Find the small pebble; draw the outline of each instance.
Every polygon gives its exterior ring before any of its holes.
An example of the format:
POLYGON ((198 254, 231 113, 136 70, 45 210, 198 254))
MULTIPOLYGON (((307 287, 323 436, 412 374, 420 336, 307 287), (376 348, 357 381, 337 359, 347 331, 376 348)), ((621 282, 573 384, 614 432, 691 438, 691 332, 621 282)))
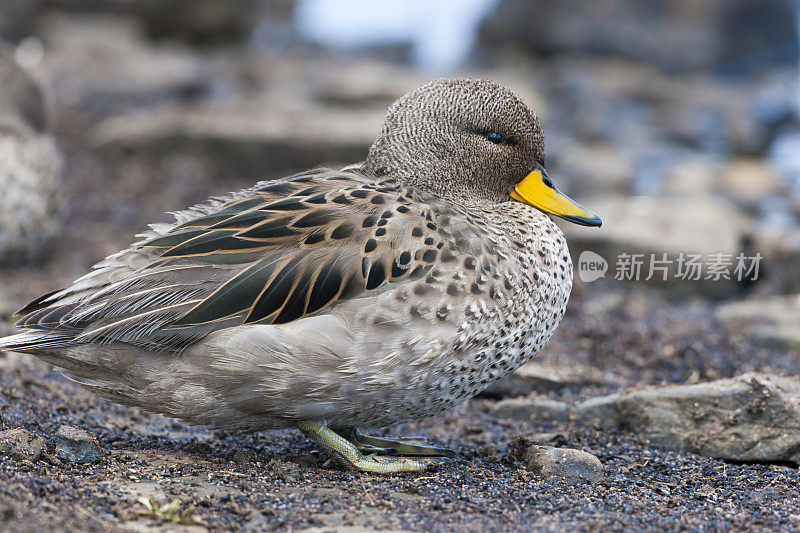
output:
POLYGON ((55 438, 55 456, 60 459, 70 462, 77 463, 91 463, 98 462, 102 459, 103 453, 96 439, 82 429, 72 426, 64 425, 59 428, 55 438))
POLYGON ((35 462, 39 460, 44 450, 45 442, 43 438, 32 433, 22 428, 17 428, 0 432, 0 454, 4 455, 8 455, 18 460, 26 460, 35 462))
POLYGON ((517 447, 518 457, 526 468, 546 477, 557 477, 569 479, 581 479, 592 481, 602 478, 604 472, 604 467, 597 457, 590 453, 576 449, 566 448, 560 448, 531 444, 525 447, 517 447))

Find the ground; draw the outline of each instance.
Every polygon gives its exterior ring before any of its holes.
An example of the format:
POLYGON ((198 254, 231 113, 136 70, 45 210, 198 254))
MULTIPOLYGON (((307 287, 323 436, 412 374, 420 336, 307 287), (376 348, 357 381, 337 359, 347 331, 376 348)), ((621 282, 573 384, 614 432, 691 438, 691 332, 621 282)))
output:
MULTIPOLYGON (((456 450, 461 457, 452 464, 424 474, 373 475, 353 473, 322 465, 327 457, 297 431, 264 432, 252 435, 226 434, 101 401, 35 358, 10 354, 0 359, 0 430, 22 427, 46 438, 49 450, 36 464, 0 456, 1 512, 7 528, 17 531, 66 530, 142 530, 165 527, 191 528, 150 516, 138 499, 151 497, 163 506, 175 499, 186 516, 197 516, 213 530, 301 530, 306 528, 354 526, 378 530, 465 531, 593 530, 662 528, 694 530, 796 528, 800 522, 799 474, 795 465, 742 464, 662 450, 635 434, 538 421, 528 423, 498 419, 489 412, 495 400, 479 397, 435 418, 378 432, 391 435, 421 435, 456 450), (592 482, 542 477, 523 468, 512 450, 521 436, 546 445, 581 449, 596 455, 606 468, 603 479, 592 482), (62 423, 81 427, 97 438, 105 456, 98 464, 75 464, 53 458, 53 437, 62 423)), ((577 296, 561 330, 541 358, 545 362, 560 358, 584 365, 574 339, 592 338, 595 369, 612 373, 618 383, 682 382, 699 373, 704 378, 740 373, 744 369, 788 370, 793 360, 728 335, 716 325, 718 335, 707 335, 700 308, 689 314, 685 304, 664 302, 657 294, 642 295, 629 290, 623 304, 591 317, 580 308, 586 298, 597 300, 613 287, 601 287, 577 296), (681 354, 694 345, 690 356, 651 357, 669 343, 681 354), (627 313, 646 313, 638 328, 622 328, 627 313), (655 337, 653 328, 665 330, 655 337)), ((553 394, 561 399, 576 399, 621 388, 617 386, 576 387, 553 394)))

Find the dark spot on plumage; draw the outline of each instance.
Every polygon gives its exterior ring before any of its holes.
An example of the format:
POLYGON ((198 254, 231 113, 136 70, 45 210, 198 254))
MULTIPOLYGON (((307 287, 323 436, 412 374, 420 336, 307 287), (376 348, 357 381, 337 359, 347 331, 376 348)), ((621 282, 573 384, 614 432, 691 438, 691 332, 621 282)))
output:
MULTIPOLYGON (((439 259, 442 263, 450 263, 456 260, 458 258, 449 251, 445 250, 441 252, 439 259)), ((441 248, 441 244, 440 242, 438 246, 437 244, 437 248, 441 248)))
POLYGON ((254 226, 238 235, 244 237, 258 239, 265 239, 286 237, 298 234, 287 226, 292 219, 291 217, 272 218, 261 224, 254 226))
POLYGON ((259 189, 260 191, 272 193, 282 195, 288 194, 296 188, 292 183, 287 182, 283 182, 265 186, 259 189))
POLYGON ((392 216, 392 212, 390 211, 385 211, 381 214, 381 218, 386 219, 390 218, 392 216))
POLYGON ((376 249, 377 245, 377 241, 373 240, 375 239, 370 238, 366 243, 364 249, 364 253, 369 253, 376 249))
POLYGON ((412 237, 422 237, 423 233, 423 232, 422 228, 416 227, 414 228, 413 228, 411 233, 412 237))
POLYGON ((351 205, 352 201, 343 194, 341 194, 332 199, 333 204, 334 203, 344 205, 351 205))
POLYGON ((445 307, 440 307, 437 311, 437 317, 440 319, 444 319, 448 316, 449 312, 449 310, 445 307))
POLYGON ((522 242, 515 240, 512 241, 512 242, 515 247, 520 249, 524 248, 524 244, 522 242))
POLYGON ((316 232, 311 234, 304 240, 304 244, 311 245, 319 243, 325 240, 324 233, 320 232, 316 232))
POLYGON ((411 259, 411 254, 407 251, 403 251, 400 255, 398 260, 401 265, 406 265, 410 263, 411 259))
POLYGON ((409 212, 409 208, 407 206, 403 205, 396 207, 397 212, 401 213, 405 213, 409 212))
POLYGON ((383 204, 385 203, 385 199, 383 196, 379 195, 375 195, 370 199, 370 203, 378 205, 383 204))
POLYGON ((406 272, 407 268, 397 265, 397 263, 392 263, 391 273, 391 277, 394 278, 399 278, 403 276, 406 272))
POLYGON ((432 246, 434 244, 434 240, 432 237, 428 237, 424 239, 424 244, 428 246, 432 246))
POLYGON ((544 258, 546 254, 545 253, 543 250, 538 250, 538 255, 539 253, 540 257, 543 257, 544 258))
POLYGON ((383 226, 387 225, 388 221, 387 219, 380 219, 377 224, 379 226, 383 226))
POLYGON ((363 278, 365 278, 366 280, 369 271, 370 263, 370 259, 367 257, 363 257, 362 260, 361 270, 363 278))
POLYGON ((461 291, 456 283, 449 283, 446 290, 449 295, 452 296, 458 296, 461 292, 461 291))
POLYGON ((349 223, 343 223, 336 227, 331 233, 331 238, 336 239, 344 239, 352 236, 354 231, 354 227, 349 223))
POLYGON ((353 190, 350 194, 352 197, 362 199, 367 197, 369 193, 367 190, 362 189, 353 190))
POLYGON ((426 251, 425 251, 422 257, 423 261, 428 262, 434 262, 437 256, 437 251, 435 250, 428 250, 426 251))
POLYGON ((512 286, 509 280, 507 278, 503 280, 504 288, 507 290, 511 290, 512 288, 512 286))
POLYGON ((423 265, 417 265, 412 271, 410 275, 411 279, 417 279, 424 275, 424 270, 422 266, 423 265))
POLYGON ((196 237, 165 251, 161 257, 165 257, 188 256, 198 254, 205 254, 217 252, 223 252, 247 249, 260 248, 264 246, 264 242, 250 241, 235 236, 236 230, 217 230, 196 237))
POLYGON ((328 181, 349 181, 352 179, 351 178, 344 176, 332 176, 334 177, 329 177, 325 179, 328 181))
POLYGON ((469 270, 474 270, 476 265, 476 260, 472 257, 466 257, 463 263, 465 268, 469 270))
MULTIPOLYGON (((428 285, 419 283, 421 284, 415 284, 413 291, 415 295, 419 296, 423 296, 430 293, 431 289, 428 285)), ((412 274, 413 276, 413 271, 412 274)))
POLYGON ((320 191, 320 187, 310 187, 297 192, 292 195, 293 196, 298 196, 296 197, 305 196, 309 196, 316 193, 320 191))
POLYGON ((432 223, 429 223, 426 225, 428 229, 435 231, 437 230, 437 226, 436 225, 432 223))
POLYGON ((306 209, 306 207, 302 201, 299 198, 291 197, 275 202, 271 203, 263 207, 263 209, 273 211, 289 211, 306 209))
POLYGON ((325 194, 317 194, 317 195, 310 197, 305 200, 306 203, 317 204, 325 204, 326 202, 325 194))
POLYGON ((386 232, 385 228, 381 228, 383 227, 376 229, 375 234, 375 235, 379 237, 385 235, 386 233, 386 232))
POLYGON ((323 226, 332 222, 338 218, 335 211, 328 209, 317 209, 303 216, 291 224, 292 226, 302 228, 323 226))
POLYGON ((365 228, 372 227, 375 225, 376 221, 376 217, 372 216, 369 216, 363 220, 362 227, 365 228))
POLYGON ((482 292, 479 285, 476 283, 472 283, 470 287, 470 292, 473 294, 479 294, 482 292))
POLYGON ((367 280, 366 289, 371 290, 376 288, 384 282, 386 278, 386 273, 383 263, 377 262, 373 264, 372 263, 367 280))
POLYGON ((533 274, 534 280, 538 281, 540 276, 539 275, 538 271, 534 271, 533 274))

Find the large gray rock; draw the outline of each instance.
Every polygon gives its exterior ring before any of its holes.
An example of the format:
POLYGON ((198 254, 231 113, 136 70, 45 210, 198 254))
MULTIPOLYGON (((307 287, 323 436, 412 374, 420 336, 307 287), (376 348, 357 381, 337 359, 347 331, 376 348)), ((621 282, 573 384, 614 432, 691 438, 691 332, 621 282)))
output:
POLYGON ((800 463, 800 379, 749 373, 735 378, 694 385, 662 387, 592 399, 576 406, 576 414, 583 423, 606 428, 621 428, 642 434, 654 443, 672 450, 693 452, 701 455, 739 461, 780 462, 800 463))
POLYGON ((153 157, 182 153, 199 154, 217 161, 230 173, 248 179, 262 179, 329 163, 347 164, 363 160, 373 139, 377 134, 384 115, 383 109, 349 110, 327 108, 303 101, 277 102, 266 99, 234 101, 224 106, 188 105, 118 116, 101 123, 93 134, 99 149, 124 153, 132 150, 153 157))
POLYGON ((0 432, 0 455, 8 455, 18 460, 27 460, 33 462, 38 461, 44 451, 45 443, 44 439, 22 428, 16 428, 0 432))

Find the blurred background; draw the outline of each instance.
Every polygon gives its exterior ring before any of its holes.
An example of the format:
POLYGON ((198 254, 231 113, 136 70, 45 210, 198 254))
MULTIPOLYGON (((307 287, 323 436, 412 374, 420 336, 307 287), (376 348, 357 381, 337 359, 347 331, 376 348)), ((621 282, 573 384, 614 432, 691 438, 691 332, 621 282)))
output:
POLYGON ((0 327, 8 332, 11 313, 31 298, 72 281, 100 259, 129 244, 147 223, 170 220, 165 213, 250 184, 322 164, 345 164, 363 159, 390 102, 433 78, 458 75, 488 77, 510 86, 540 113, 547 137, 547 167, 560 189, 600 214, 606 223, 599 231, 563 224, 575 260, 583 250, 593 250, 610 263, 606 277, 589 284, 576 279, 571 326, 559 334, 543 363, 568 350, 574 358, 617 373, 649 369, 657 360, 660 370, 631 377, 648 381, 687 381, 731 375, 752 368, 778 367, 795 372, 800 341, 800 142, 798 72, 798 2, 787 0, 578 0, 406 0, 273 0, 0 0, 0 35, 6 41, 0 101, 0 128, 19 144, 7 147, 9 171, 0 171, 0 327), (683 253, 762 255, 759 278, 745 283, 722 279, 613 281, 619 253, 669 254, 672 259, 683 253))

